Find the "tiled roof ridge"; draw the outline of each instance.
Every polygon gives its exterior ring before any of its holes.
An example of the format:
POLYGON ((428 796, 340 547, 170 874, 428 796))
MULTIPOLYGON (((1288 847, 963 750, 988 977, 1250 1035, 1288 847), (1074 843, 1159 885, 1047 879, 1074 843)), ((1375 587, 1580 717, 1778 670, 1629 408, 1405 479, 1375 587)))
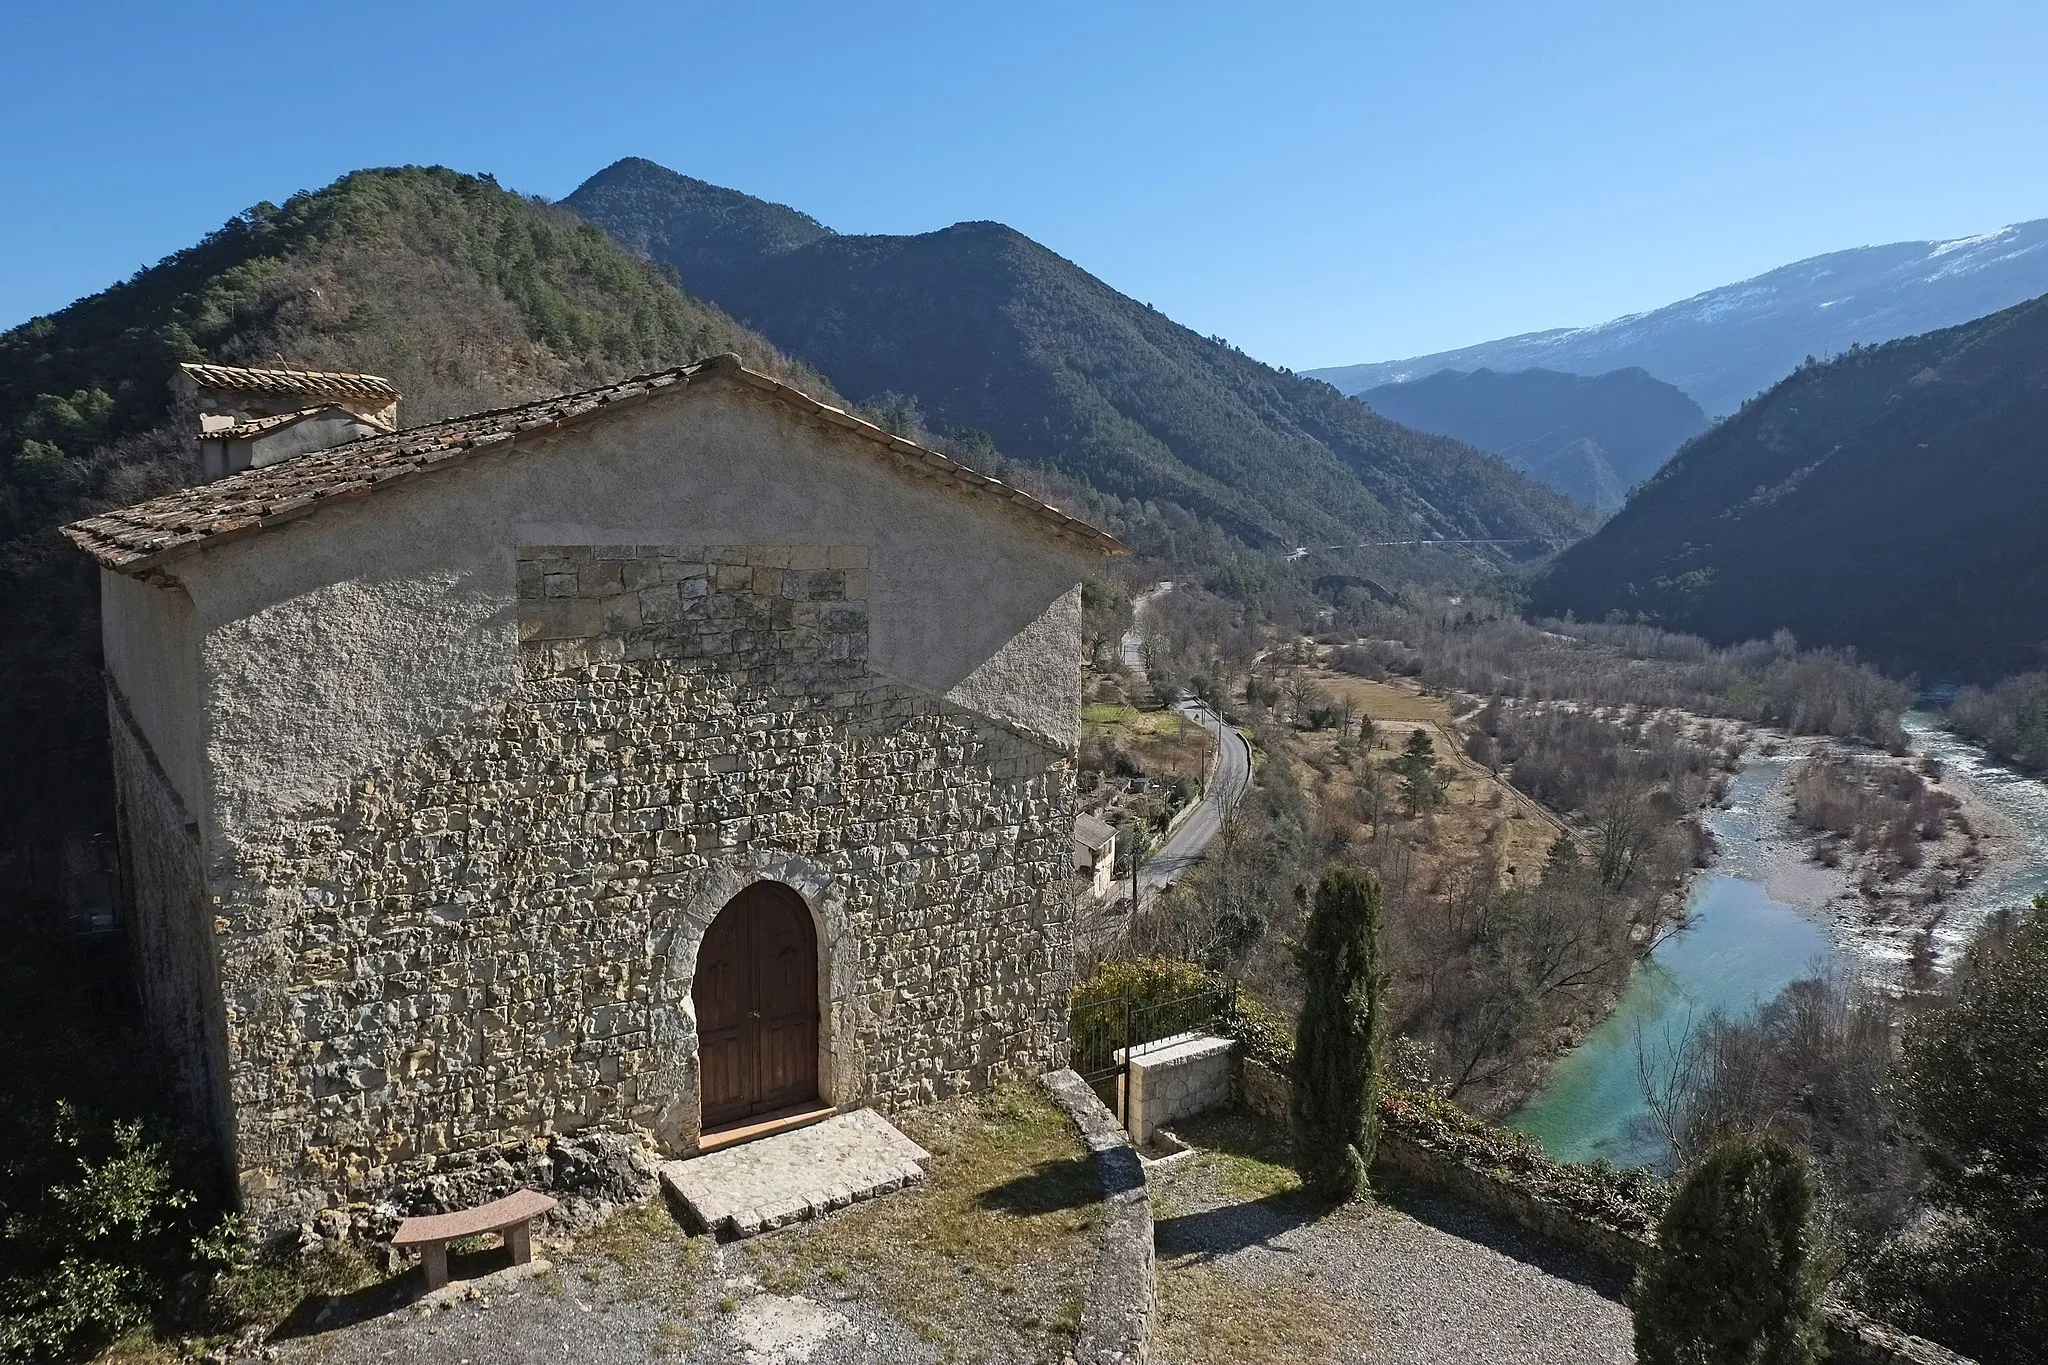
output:
POLYGON ((143 574, 206 544, 274 528, 346 499, 366 497, 384 486, 461 462, 472 455, 548 435, 595 417, 684 389, 706 378, 728 377, 771 395, 815 420, 872 442, 900 469, 997 503, 1048 532, 1110 555, 1128 552, 1116 538, 1021 491, 744 366, 739 357, 729 353, 587 390, 361 439, 150 499, 134 506, 81 519, 63 528, 65 536, 106 568, 130 574, 143 574))
POLYGON ((248 391, 304 392, 400 398, 400 391, 386 378, 368 373, 324 371, 286 367, 268 368, 221 365, 208 362, 181 362, 179 369, 200 386, 248 391))

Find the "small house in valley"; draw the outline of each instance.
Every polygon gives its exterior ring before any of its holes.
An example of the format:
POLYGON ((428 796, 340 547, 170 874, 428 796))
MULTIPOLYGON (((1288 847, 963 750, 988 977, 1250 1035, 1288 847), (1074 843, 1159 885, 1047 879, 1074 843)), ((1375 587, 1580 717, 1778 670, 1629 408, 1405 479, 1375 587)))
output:
POLYGON ((1117 834, 1116 828, 1092 813, 1083 812, 1077 818, 1075 826, 1075 868, 1084 885, 1084 895, 1098 901, 1107 898, 1112 889, 1116 854, 1117 834))
POLYGON ((326 1206, 374 1198, 455 1152, 594 1125, 636 1129, 673 1154, 697 1151, 707 1132, 821 1106, 901 1108, 1064 1065, 1072 959, 1081 580, 1118 542, 1082 521, 726 358, 500 411, 399 431, 394 389, 372 376, 188 366, 178 380, 197 407, 211 481, 66 528, 101 568, 105 661, 127 904, 149 1018, 170 1062, 181 1107, 211 1142, 258 1225, 283 1228, 326 1206))

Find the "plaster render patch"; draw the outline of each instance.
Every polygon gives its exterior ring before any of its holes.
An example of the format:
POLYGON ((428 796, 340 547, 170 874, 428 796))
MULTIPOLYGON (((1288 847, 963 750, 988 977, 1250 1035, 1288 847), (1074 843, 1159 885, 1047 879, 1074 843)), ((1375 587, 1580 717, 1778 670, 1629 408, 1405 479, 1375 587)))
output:
POLYGON ((204 642, 204 704, 211 722, 207 740, 219 821, 228 829, 260 828, 327 801, 356 775, 382 767, 508 699, 516 682, 516 612, 492 577, 448 568, 422 575, 397 578, 358 577, 322 586, 218 626, 204 642), (259 748, 269 751, 270 761, 259 766, 234 762, 233 755, 259 748))

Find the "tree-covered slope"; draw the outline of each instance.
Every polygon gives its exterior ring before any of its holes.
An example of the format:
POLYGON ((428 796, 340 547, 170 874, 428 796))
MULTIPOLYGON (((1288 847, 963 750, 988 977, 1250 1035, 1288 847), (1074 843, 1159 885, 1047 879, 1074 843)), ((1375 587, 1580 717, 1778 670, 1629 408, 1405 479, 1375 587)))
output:
POLYGON ((1947 678, 1991 676, 2041 665, 2048 642, 2048 296, 1960 326, 1847 354, 1801 369, 1688 446, 1595 535, 1564 553, 1536 590, 1538 609, 1592 618, 1619 611, 1728 642, 1788 628, 1805 644, 1850 644, 1881 665, 1947 678))
POLYGON ((1454 437, 1496 454, 1521 471, 1585 505, 1604 511, 1620 506, 1629 489, 1654 474, 1684 442, 1707 427, 1706 415, 1684 392, 1634 367, 1592 377, 1539 369, 1504 372, 1482 369, 1470 372, 1443 370, 1426 378, 1373 388, 1358 397, 1387 417, 1417 429, 1454 437))
POLYGON ((800 211, 677 174, 641 158, 624 158, 583 183, 569 204, 578 214, 601 225, 614 240, 632 252, 675 267, 686 290, 708 298, 735 273, 746 270, 760 260, 832 235, 831 230, 800 211))
POLYGON ((732 193, 638 160, 610 167, 563 203, 680 271, 685 281, 859 398, 911 394, 935 426, 984 430, 1007 455, 1038 462, 1124 502, 1176 504, 1252 545, 1408 536, 1531 538, 1530 554, 1584 530, 1585 517, 1565 501, 1463 443, 1409 431, 1319 383, 1269 368, 1126 297, 1042 246, 998 223, 965 223, 920 236, 843 236, 822 232, 799 244, 763 251, 761 225, 791 211, 763 205, 742 231, 730 231, 732 193))
MULTIPOLYGON (((575 217, 501 189, 492 181, 440 169, 359 171, 322 190, 246 211, 198 244, 99 294, 0 334, 0 828, 0 858, 108 827, 107 761, 98 647, 97 584, 90 566, 53 529, 96 508, 133 501, 192 479, 185 433, 169 429, 169 377, 180 359, 364 370, 390 376, 405 394, 400 420, 412 424, 583 386, 727 349, 816 389, 822 385, 716 309, 680 293, 656 270, 575 217)), ((9 890, 20 891, 25 863, 15 864, 9 890)))

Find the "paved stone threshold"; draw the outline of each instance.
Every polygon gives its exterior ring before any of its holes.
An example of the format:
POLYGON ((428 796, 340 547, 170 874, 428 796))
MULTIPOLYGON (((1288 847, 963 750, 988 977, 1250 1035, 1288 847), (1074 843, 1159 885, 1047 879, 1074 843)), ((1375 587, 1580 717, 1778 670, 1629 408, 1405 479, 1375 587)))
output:
POLYGON ((695 1158, 665 1163, 660 1168, 661 1183, 698 1228, 744 1238, 815 1217, 923 1181, 929 1154, 874 1111, 864 1109, 695 1158))

